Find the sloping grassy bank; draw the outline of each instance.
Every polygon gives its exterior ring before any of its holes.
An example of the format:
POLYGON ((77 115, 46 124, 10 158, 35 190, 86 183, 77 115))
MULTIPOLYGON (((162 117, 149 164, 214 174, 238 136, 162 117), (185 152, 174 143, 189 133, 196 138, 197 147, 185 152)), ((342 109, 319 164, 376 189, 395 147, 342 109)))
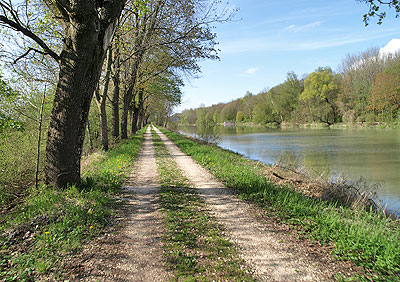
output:
POLYGON ((365 271, 355 278, 360 281, 400 281, 400 230, 398 222, 376 213, 359 209, 352 209, 341 206, 336 203, 310 199, 288 187, 273 185, 263 174, 263 165, 257 162, 249 160, 241 156, 213 145, 202 144, 178 134, 163 130, 161 130, 186 153, 206 168, 229 187, 235 189, 242 198, 256 203, 264 208, 269 216, 273 216, 297 229, 302 236, 332 246, 332 253, 337 259, 351 260, 365 271))
POLYGON ((60 280, 66 270, 63 267, 63 260, 67 256, 75 254, 87 240, 100 234, 115 213, 114 208, 124 180, 131 169, 143 141, 144 128, 134 137, 119 144, 89 165, 82 174, 84 180, 81 187, 72 187, 62 190, 55 190, 45 186, 28 189, 25 194, 23 203, 2 217, 0 221, 0 281, 26 281, 60 280))

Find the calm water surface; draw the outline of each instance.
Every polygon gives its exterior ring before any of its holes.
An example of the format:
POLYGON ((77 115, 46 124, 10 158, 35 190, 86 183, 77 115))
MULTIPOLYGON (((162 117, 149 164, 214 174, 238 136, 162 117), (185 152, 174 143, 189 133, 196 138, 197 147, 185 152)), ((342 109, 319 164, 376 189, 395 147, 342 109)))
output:
MULTIPOLYGON (((219 145, 224 148, 240 153, 251 159, 258 160, 268 164, 273 164, 281 160, 285 162, 295 162, 301 166, 321 172, 328 172, 332 178, 341 175, 355 181, 363 177, 371 184, 376 183, 380 184, 377 192, 380 199, 392 211, 400 212, 400 130, 393 130, 389 131, 374 129, 367 130, 335 129, 273 129, 229 127, 220 127, 220 134, 221 139, 219 145)), ((192 127, 181 128, 182 133, 192 135, 196 134, 196 128, 192 127)))

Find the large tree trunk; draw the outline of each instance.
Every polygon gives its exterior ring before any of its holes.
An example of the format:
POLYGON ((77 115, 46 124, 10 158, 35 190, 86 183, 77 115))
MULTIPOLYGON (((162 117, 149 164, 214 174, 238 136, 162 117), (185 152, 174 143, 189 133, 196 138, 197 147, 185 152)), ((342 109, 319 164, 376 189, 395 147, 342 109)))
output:
POLYGON ((60 70, 49 127, 46 154, 46 166, 45 171, 46 183, 58 187, 65 187, 69 185, 80 183, 80 162, 84 137, 84 132, 86 125, 92 97, 99 79, 107 48, 115 30, 117 20, 123 7, 123 2, 118 0, 106 2, 100 14, 95 1, 71 0, 68 15, 62 10, 65 32, 63 49, 60 56, 60 70))
POLYGON ((139 130, 144 127, 145 112, 143 108, 144 107, 141 107, 139 117, 138 126, 138 130, 139 130))
POLYGON ((109 146, 108 137, 107 115, 106 110, 106 105, 104 97, 102 98, 101 94, 100 93, 100 89, 97 88, 95 93, 96 99, 96 103, 98 108, 100 121, 100 129, 101 143, 103 150, 107 151, 109 146))
POLYGON ((131 134, 133 135, 137 132, 138 128, 139 109, 135 107, 132 120, 131 130, 131 134))
POLYGON ((133 108, 132 122, 131 129, 131 134, 134 135, 137 131, 139 128, 139 123, 138 125, 140 112, 141 110, 141 106, 143 103, 143 89, 139 89, 138 94, 138 103, 133 104, 132 108, 133 108))
POLYGON ((130 101, 132 101, 132 96, 134 95, 127 93, 125 93, 123 99, 123 104, 121 120, 121 139, 127 139, 128 137, 128 121, 129 111, 130 101))
POLYGON ((127 139, 128 137, 128 121, 129 111, 134 95, 134 90, 136 83, 139 66, 141 62, 144 55, 144 51, 138 51, 138 54, 135 56, 134 61, 131 72, 129 78, 129 85, 126 91, 126 93, 124 93, 123 106, 121 120, 121 138, 123 139, 127 139))
POLYGON ((150 115, 148 113, 145 118, 145 125, 149 124, 149 119, 150 115))
POLYGON ((143 89, 140 89, 139 93, 138 102, 138 113, 139 117, 137 125, 137 130, 139 130, 143 127, 144 113, 145 113, 144 104, 143 89))
POLYGON ((91 133, 91 129, 89 120, 88 118, 87 127, 87 132, 89 140, 89 145, 91 151, 93 148, 93 143, 91 133))
POLYGON ((332 104, 328 99, 327 97, 326 99, 325 99, 327 103, 328 103, 332 110, 333 116, 333 120, 332 124, 334 124, 337 120, 337 116, 338 116, 336 108, 333 102, 332 104))
POLYGON ((120 84, 120 47, 116 46, 113 65, 113 76, 112 76, 114 88, 113 87, 112 109, 112 133, 115 138, 119 138, 119 106, 120 84))
POLYGON ((133 105, 132 108, 132 116, 131 131, 131 135, 134 135, 136 133, 138 124, 139 108, 138 109, 137 105, 133 105))
POLYGON ((101 95, 100 90, 100 83, 98 86, 95 93, 96 101, 98 107, 100 119, 101 139, 103 150, 107 151, 109 146, 108 133, 107 115, 106 108, 107 95, 109 86, 110 77, 112 61, 112 49, 110 48, 109 47, 108 56, 106 74, 104 80, 104 85, 103 92, 101 95))

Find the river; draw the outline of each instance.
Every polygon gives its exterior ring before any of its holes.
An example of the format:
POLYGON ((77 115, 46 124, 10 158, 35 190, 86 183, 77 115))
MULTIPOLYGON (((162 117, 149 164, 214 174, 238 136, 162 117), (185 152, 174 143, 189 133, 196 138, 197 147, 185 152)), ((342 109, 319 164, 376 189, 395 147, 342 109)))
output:
MULTIPOLYGON (((389 210, 398 214, 400 213, 400 130, 359 129, 274 129, 233 127, 222 127, 218 128, 220 137, 219 146, 239 153, 251 159, 258 160, 268 164, 273 164, 277 162, 296 164, 307 169, 327 174, 331 178, 342 176, 349 180, 356 181, 363 177, 370 186, 378 184, 376 190, 379 199, 389 210)), ((196 127, 179 128, 182 134, 196 135, 196 127)))

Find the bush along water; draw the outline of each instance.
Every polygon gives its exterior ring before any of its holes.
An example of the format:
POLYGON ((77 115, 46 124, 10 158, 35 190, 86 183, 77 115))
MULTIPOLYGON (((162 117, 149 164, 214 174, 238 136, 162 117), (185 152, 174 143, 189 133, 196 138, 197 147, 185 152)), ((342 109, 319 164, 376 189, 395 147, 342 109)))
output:
POLYGON ((11 211, 2 216, 0 223, 0 281, 9 281, 60 280, 63 276, 63 259, 78 252, 84 243, 100 234, 115 213, 116 202, 125 178, 130 171, 143 141, 144 128, 135 136, 128 140, 117 145, 87 166, 83 173, 83 181, 80 187, 73 186, 63 190, 56 190, 43 185, 37 189, 31 188, 26 191, 23 203, 17 206, 11 211))
POLYGON ((273 184, 264 176, 262 167, 258 162, 252 161, 230 151, 224 150, 214 145, 205 145, 178 134, 162 130, 171 139, 186 153, 206 168, 229 187, 235 189, 241 198, 256 203, 264 208, 269 216, 273 216, 297 229, 301 236, 331 246, 333 256, 340 260, 350 260, 363 269, 354 279, 361 281, 400 281, 400 231, 399 222, 387 217, 383 214, 361 208, 351 208, 334 201, 324 201, 307 197, 301 193, 295 191, 287 186, 280 186, 273 184))

